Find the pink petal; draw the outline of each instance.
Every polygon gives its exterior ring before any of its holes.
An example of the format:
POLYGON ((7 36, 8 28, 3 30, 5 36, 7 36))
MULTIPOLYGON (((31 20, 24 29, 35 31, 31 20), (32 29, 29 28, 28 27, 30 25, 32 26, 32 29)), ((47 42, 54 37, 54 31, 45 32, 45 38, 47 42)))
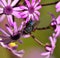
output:
POLYGON ((57 7, 56 12, 59 12, 60 10, 60 8, 58 8, 57 7))
POLYGON ((26 38, 30 37, 30 34, 26 34, 28 35, 24 35, 21 37, 26 38))
POLYGON ((38 0, 38 2, 41 2, 41 0, 38 0))
POLYGON ((20 12, 14 11, 13 11, 12 15, 13 15, 17 18, 21 18, 20 12))
POLYGON ((29 8, 31 6, 29 1, 27 0, 25 0, 26 3, 29 8))
POLYGON ((34 6, 34 8, 38 6, 39 5, 40 5, 41 0, 38 0, 34 6))
POLYGON ((6 0, 2 1, 4 0, 1 0, 2 4, 5 6, 7 6, 6 0))
POLYGON ((46 50, 51 51, 52 48, 50 47, 46 47, 46 50))
POLYGON ((53 33, 53 34, 54 40, 53 38, 55 45, 57 40, 57 38, 56 40, 55 33, 53 33))
POLYGON ((0 10, 4 11, 3 10, 3 8, 0 8, 0 10))
POLYGON ((39 20, 38 16, 34 13, 34 16, 36 20, 39 20))
POLYGON ((0 17, 0 21, 1 23, 4 19, 5 17, 5 14, 4 14, 0 17))
POLYGON ((55 30, 53 31, 57 32, 60 31, 60 25, 57 25, 55 30))
POLYGON ((30 5, 34 6, 36 1, 37 0, 32 0, 32 4, 30 5))
POLYGON ((28 11, 25 11, 20 14, 23 15, 26 14, 24 15, 28 14, 28 11))
POLYGON ((23 21, 18 29, 19 31, 22 30, 23 26, 25 25, 25 21, 23 21))
POLYGON ((7 36, 11 36, 9 34, 4 31, 4 30, 0 28, 0 31, 7 36))
POLYGON ((30 19, 30 15, 29 17, 27 17, 25 22, 27 23, 30 19))
POLYGON ((21 16, 23 17, 21 18, 25 18, 29 15, 27 14, 21 16))
POLYGON ((27 9, 29 9, 25 6, 20 6, 20 7, 22 10, 27 9))
POLYGON ((8 0, 8 5, 10 5, 12 1, 10 0, 8 0))
POLYGON ((40 16, 40 12, 39 11, 35 11, 36 14, 40 16))
POLYGON ((46 58, 50 58, 50 54, 46 56, 46 58))
POLYGON ((23 58, 22 57, 24 53, 24 50, 16 51, 18 50, 11 50, 13 54, 19 57, 19 58, 23 58))
POLYGON ((58 2, 55 7, 58 8, 60 7, 60 2, 58 2))
POLYGON ((3 8, 0 8, 0 13, 3 13, 3 8))
POLYGON ((19 7, 15 7, 14 6, 13 11, 18 11, 23 10, 19 7))
POLYGON ((20 0, 14 0, 11 5, 11 6, 15 6, 18 2, 20 0))
POLYGON ((55 45, 57 40, 55 37, 54 40, 55 45))
POLYGON ((34 20, 34 16, 32 14, 32 20, 34 20))
POLYGON ((60 15, 59 15, 56 20, 58 25, 59 23, 60 25, 60 15))
POLYGON ((0 10, 0 14, 4 13, 2 12, 4 11, 0 10))
POLYGON ((37 2, 34 6, 34 8, 38 6, 37 5, 41 2, 37 2))
POLYGON ((56 46, 55 45, 55 44, 52 37, 49 37, 49 39, 51 43, 52 47, 56 46))
POLYGON ((8 27, 6 26, 7 29, 11 35, 13 35, 13 31, 8 27))
POLYGON ((12 15, 7 15, 8 21, 11 26, 13 26, 13 20, 12 15))
POLYGON ((8 47, 2 42, 0 42, 0 45, 5 48, 8 47))
POLYGON ((31 16, 34 14, 29 14, 30 19, 31 17, 31 16))
POLYGON ((42 56, 46 56, 50 54, 50 52, 45 52, 41 53, 42 56))
POLYGON ((55 37, 58 37, 60 35, 60 31, 57 31, 55 35, 55 37))
POLYGON ((29 14, 29 20, 32 16, 32 14, 29 14))
POLYGON ((38 5, 35 9, 35 10, 39 10, 41 8, 41 4, 39 7, 38 5))
POLYGON ((2 7, 6 7, 4 5, 0 0, 0 4, 2 7))

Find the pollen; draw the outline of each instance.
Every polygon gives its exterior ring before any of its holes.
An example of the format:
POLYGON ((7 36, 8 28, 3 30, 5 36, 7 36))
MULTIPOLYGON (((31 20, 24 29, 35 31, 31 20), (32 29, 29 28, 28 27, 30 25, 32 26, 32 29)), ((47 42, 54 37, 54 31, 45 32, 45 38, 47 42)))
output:
POLYGON ((9 47, 11 47, 11 48, 16 46, 16 43, 12 42, 10 44, 9 42, 9 47))

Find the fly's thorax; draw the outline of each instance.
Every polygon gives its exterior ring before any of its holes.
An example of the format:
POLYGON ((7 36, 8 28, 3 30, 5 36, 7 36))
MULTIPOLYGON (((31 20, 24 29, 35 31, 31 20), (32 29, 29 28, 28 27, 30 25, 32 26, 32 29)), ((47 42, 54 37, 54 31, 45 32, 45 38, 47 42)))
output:
POLYGON ((23 31, 23 34, 28 34, 32 32, 34 28, 33 26, 27 26, 29 27, 25 27, 23 31))
POLYGON ((35 24, 34 26, 35 22, 31 20, 27 22, 25 27, 24 28, 22 32, 23 34, 27 34, 31 33, 34 29, 35 24))

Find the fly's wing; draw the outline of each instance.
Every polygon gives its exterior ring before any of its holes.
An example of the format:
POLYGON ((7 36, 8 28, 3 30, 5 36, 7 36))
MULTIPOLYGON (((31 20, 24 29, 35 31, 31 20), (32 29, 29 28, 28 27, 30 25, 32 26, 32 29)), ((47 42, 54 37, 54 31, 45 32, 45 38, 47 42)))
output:
POLYGON ((38 28, 40 21, 35 21, 34 27, 35 28, 33 29, 38 28))

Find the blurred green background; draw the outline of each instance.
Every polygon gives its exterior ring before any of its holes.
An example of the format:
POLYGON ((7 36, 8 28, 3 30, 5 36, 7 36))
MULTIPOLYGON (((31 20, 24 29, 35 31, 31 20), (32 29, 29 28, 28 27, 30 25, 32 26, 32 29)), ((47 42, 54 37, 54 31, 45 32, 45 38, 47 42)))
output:
MULTIPOLYGON (((45 26, 48 26, 50 24, 50 21, 51 21, 51 16, 47 13, 50 12, 53 13, 57 17, 60 13, 56 13, 55 5, 50 5, 50 6, 43 6, 42 9, 40 10, 41 15, 40 15, 40 22, 39 24, 38 27, 45 27, 45 26)), ((19 47, 18 47, 18 50, 24 49, 25 50, 25 54, 24 54, 23 58, 29 58, 28 56, 31 53, 31 51, 34 51, 33 49, 36 49, 38 51, 40 49, 41 52, 41 49, 43 49, 43 47, 39 45, 31 37, 30 38, 24 39, 24 38, 21 38, 23 42, 23 44, 20 44, 18 43, 19 47), (36 48, 37 48, 37 49, 36 48)), ((36 31, 31 34, 34 34, 36 38, 38 38, 38 40, 39 40, 45 44, 46 42, 49 42, 49 40, 48 39, 50 35, 52 35, 53 32, 53 30, 40 30, 40 31, 36 31)), ((2 47, 0 47, 0 58, 18 58, 9 51, 8 50, 2 47)), ((60 39, 59 39, 60 37, 59 37, 56 44, 56 47, 54 52, 54 54, 53 54, 55 58, 59 58, 60 57, 60 39)), ((54 2, 59 0, 43 0, 41 1, 41 5, 42 3, 50 3, 50 2, 54 2)), ((20 25, 19 19, 15 21, 19 22, 20 25)), ((2 23, 0 24, 0 26, 2 26, 2 23)), ((23 3, 23 2, 20 2, 20 3, 23 3)), ((5 21, 3 23, 5 23, 5 21)), ((4 28, 4 25, 3 25, 4 28)), ((37 53, 36 56, 37 56, 37 53)), ((30 58, 32 58, 30 57, 30 58)), ((23 1, 23 0, 22 0, 23 1)), ((35 52, 34 52, 35 53, 35 52)), ((40 58, 41 58, 41 57, 40 58)))

